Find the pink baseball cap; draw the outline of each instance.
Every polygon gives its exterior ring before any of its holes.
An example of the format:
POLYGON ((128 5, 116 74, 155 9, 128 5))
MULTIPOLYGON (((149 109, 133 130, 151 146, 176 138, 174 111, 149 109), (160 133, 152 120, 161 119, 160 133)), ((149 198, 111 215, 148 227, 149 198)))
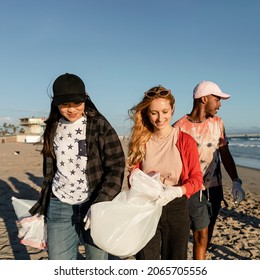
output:
POLYGON ((193 98, 196 99, 197 99, 204 96, 210 95, 214 95, 219 97, 222 99, 227 99, 231 96, 229 94, 223 93, 217 84, 210 81, 203 81, 196 85, 196 86, 193 91, 193 98))

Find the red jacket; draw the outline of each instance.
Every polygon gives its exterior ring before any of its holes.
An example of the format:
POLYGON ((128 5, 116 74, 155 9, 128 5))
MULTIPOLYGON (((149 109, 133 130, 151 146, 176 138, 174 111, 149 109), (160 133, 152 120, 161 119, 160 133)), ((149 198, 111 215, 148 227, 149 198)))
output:
POLYGON ((180 185, 184 185, 186 188, 186 195, 188 198, 193 194, 200 190, 202 186, 203 182, 203 176, 201 170, 197 145, 196 141, 188 134, 179 130, 179 137, 176 144, 178 149, 179 149, 183 165, 181 176, 181 180, 180 185))
MULTIPOLYGON (((186 188, 186 194, 187 198, 188 198, 195 193, 201 189, 203 181, 203 178, 200 165, 199 158, 198 150, 196 141, 188 134, 179 130, 179 136, 176 145, 179 150, 182 161, 182 166, 183 166, 181 175, 179 185, 184 185, 186 188)), ((135 167, 141 169, 141 162, 135 167)))

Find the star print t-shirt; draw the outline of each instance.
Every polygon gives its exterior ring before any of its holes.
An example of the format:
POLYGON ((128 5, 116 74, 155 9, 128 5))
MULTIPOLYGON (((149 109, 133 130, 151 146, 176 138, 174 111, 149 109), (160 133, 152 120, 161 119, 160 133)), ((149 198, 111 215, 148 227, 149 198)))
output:
POLYGON ((85 138, 86 132, 86 125, 87 119, 83 117, 72 123, 65 120, 66 119, 61 118, 58 125, 54 139, 54 148, 57 161, 57 171, 54 177, 52 185, 52 190, 55 196, 63 202, 73 205, 82 203, 88 199, 88 186, 86 172, 87 159, 85 138))

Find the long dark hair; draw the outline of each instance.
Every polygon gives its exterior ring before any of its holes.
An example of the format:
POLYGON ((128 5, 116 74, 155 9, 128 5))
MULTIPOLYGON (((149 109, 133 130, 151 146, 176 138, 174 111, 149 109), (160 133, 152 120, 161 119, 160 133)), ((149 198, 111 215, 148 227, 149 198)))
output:
MULTIPOLYGON (((59 110, 57 105, 54 105, 52 100, 51 104, 51 108, 50 113, 48 118, 45 122, 46 126, 43 136, 43 147, 41 153, 46 157, 50 157, 55 158, 54 147, 54 138, 58 124, 59 121, 62 116, 59 110)), ((99 111, 98 110, 88 95, 86 95, 85 108, 85 113, 87 116, 91 116, 100 115, 99 111)))

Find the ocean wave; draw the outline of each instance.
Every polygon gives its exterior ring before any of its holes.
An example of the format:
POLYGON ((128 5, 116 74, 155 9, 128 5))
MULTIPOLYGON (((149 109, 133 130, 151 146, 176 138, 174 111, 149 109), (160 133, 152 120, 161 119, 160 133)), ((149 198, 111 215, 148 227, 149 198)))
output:
POLYGON ((260 148, 260 143, 258 144, 254 144, 240 143, 229 143, 229 146, 233 146, 236 147, 234 146, 243 147, 258 148, 260 148))
POLYGON ((260 169, 260 137, 248 137, 245 136, 241 137, 234 137, 228 138, 230 151, 235 160, 236 164, 248 167, 252 167, 255 168, 260 169))

